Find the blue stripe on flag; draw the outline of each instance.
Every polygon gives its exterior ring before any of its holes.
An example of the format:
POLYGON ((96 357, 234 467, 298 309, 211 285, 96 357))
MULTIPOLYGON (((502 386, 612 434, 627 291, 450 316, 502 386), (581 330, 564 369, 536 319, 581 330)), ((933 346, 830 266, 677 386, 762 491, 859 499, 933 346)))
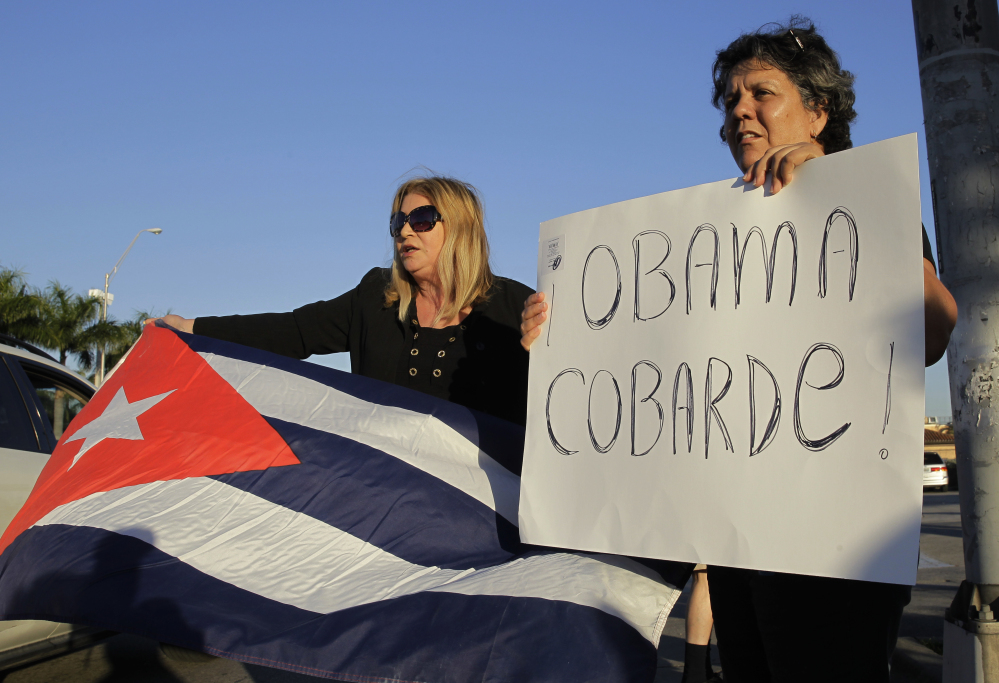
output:
POLYGON ((221 475, 212 478, 333 526, 412 563, 449 569, 481 568, 509 561, 520 548, 518 530, 514 525, 480 502, 433 476, 379 450, 340 436, 271 418, 265 418, 288 444, 301 461, 300 465, 221 475))
POLYGON ((326 616, 273 601, 204 574, 141 540, 93 528, 52 525, 28 529, 0 558, 0 611, 7 619, 28 618, 67 620, 131 633, 240 660, 323 677, 357 681, 407 681, 517 683, 623 683, 653 679, 656 665, 655 647, 630 626, 599 610, 563 601, 501 596, 469 596, 439 592, 421 593, 346 609, 326 616))

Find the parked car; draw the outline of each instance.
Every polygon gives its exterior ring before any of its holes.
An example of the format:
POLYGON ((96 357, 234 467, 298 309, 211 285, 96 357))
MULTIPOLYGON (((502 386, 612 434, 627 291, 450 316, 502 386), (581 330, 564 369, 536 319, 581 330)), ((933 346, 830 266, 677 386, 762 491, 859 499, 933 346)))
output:
MULTIPOLYGON (((63 431, 96 391, 94 385, 70 371, 41 350, 0 333, 0 530, 5 530, 27 498, 63 431)), ((111 633, 92 628, 42 621, 0 621, 0 668, 6 668, 92 644, 111 633)))
POLYGON ((928 488, 940 491, 946 491, 948 487, 948 476, 947 467, 940 455, 933 452, 924 452, 924 459, 923 484, 924 491, 928 488))

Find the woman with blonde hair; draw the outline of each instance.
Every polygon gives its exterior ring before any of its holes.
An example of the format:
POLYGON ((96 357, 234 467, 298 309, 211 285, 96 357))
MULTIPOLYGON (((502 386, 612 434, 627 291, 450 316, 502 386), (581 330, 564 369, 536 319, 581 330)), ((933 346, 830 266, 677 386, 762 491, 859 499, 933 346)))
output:
POLYGON ((403 386, 520 424, 526 421, 528 353, 520 346, 520 312, 532 290, 521 283, 491 273, 481 200, 472 185, 442 175, 412 178, 399 186, 392 203, 390 231, 395 243, 392 267, 371 269, 355 288, 333 299, 312 303, 289 312, 187 319, 171 314, 162 319, 179 330, 225 340, 300 359, 316 354, 350 352, 352 372, 403 386))

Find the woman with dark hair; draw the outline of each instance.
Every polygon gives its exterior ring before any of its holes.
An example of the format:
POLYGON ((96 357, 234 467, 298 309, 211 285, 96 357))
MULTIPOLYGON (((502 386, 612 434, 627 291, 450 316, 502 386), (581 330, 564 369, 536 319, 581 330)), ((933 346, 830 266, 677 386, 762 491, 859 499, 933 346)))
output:
MULTIPOLYGON (((911 588, 907 586, 710 566, 708 570, 712 610, 726 681, 788 681, 806 678, 822 681, 887 681, 903 608, 909 601, 911 588)), ((711 101, 726 114, 720 133, 747 180, 760 187, 769 173, 774 194, 793 180, 794 169, 809 159, 851 148, 850 125, 855 118, 853 75, 841 68, 838 57, 808 21, 795 17, 788 26, 771 26, 739 37, 718 54, 712 70, 714 87, 711 101)), ((926 365, 934 363, 943 355, 956 321, 956 303, 937 276, 924 229, 924 292, 926 365)))
MULTIPOLYGON (((889 661, 895 646, 902 612, 911 594, 908 586, 708 566, 711 607, 725 679, 728 683, 787 681, 889 681, 889 661)), ((792 182, 795 168, 811 159, 851 148, 850 125, 856 116, 854 109, 853 75, 841 68, 838 57, 809 21, 795 16, 788 25, 769 25, 756 32, 740 36, 717 55, 713 68, 713 103, 725 113, 721 133, 746 181, 761 187, 769 174, 773 194, 792 182)), ((937 362, 945 351, 958 314, 953 298, 937 277, 928 240, 924 231, 924 292, 926 365, 937 362)), ((522 343, 526 349, 539 336, 547 308, 543 293, 536 293, 527 299, 522 316, 522 343)))
POLYGON ((374 268, 363 277, 357 287, 333 299, 311 303, 289 312, 187 319, 171 314, 162 319, 177 329, 303 359, 315 354, 349 352, 354 373, 408 387, 522 425, 526 420, 528 354, 520 347, 519 316, 522 301, 532 291, 521 283, 494 275, 489 266, 489 252, 481 201, 473 186, 452 178, 433 176, 410 179, 399 187, 393 200, 389 228, 395 244, 392 268, 374 268))
MULTIPOLYGON (((789 26, 777 26, 773 32, 761 31, 740 36, 724 50, 719 51, 712 70, 713 82, 712 104, 727 114, 735 94, 730 82, 734 73, 779 71, 796 90, 800 103, 813 122, 807 137, 792 142, 819 148, 815 150, 788 144, 795 149, 778 150, 778 146, 788 143, 776 143, 765 151, 782 159, 789 152, 802 152, 792 159, 798 165, 807 159, 852 148, 850 126, 856 117, 854 108, 855 96, 853 89, 854 75, 841 69, 837 56, 811 24, 796 17, 789 26)), ((742 169, 743 163, 736 150, 738 131, 730 135, 728 129, 739 117, 727 117, 720 130, 721 140, 728 143, 737 162, 742 169)))

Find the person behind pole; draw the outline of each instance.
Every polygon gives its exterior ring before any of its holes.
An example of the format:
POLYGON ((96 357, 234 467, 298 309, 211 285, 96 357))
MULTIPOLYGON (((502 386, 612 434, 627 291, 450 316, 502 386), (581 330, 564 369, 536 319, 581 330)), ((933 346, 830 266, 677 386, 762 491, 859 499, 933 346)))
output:
POLYGON ((410 388, 522 425, 526 420, 528 354, 520 345, 519 314, 530 287, 491 273, 482 206, 476 189, 467 183, 448 177, 429 176, 410 179, 399 187, 392 202, 390 228, 394 243, 392 267, 371 269, 353 289, 333 299, 309 304, 290 312, 187 319, 177 315, 163 316, 162 321, 181 331, 203 335, 301 359, 317 354, 349 352, 352 372, 410 388))
MULTIPOLYGON (((759 683, 801 681, 889 682, 889 662, 896 643, 902 611, 910 599, 911 587, 899 585, 709 566, 710 600, 723 673, 726 683, 759 683)), ((769 176, 774 195, 793 181, 794 169, 808 160, 851 148, 850 125, 855 117, 853 75, 841 68, 838 57, 807 19, 794 16, 788 25, 769 25, 739 37, 719 53, 713 67, 713 103, 725 113, 720 133, 746 181, 760 187, 769 176)), ((923 231, 926 365, 934 364, 944 353, 957 317, 956 302, 937 277, 928 239, 923 231)), ((543 293, 534 293, 525 302, 521 327, 524 349, 540 335, 547 308, 543 293)))

